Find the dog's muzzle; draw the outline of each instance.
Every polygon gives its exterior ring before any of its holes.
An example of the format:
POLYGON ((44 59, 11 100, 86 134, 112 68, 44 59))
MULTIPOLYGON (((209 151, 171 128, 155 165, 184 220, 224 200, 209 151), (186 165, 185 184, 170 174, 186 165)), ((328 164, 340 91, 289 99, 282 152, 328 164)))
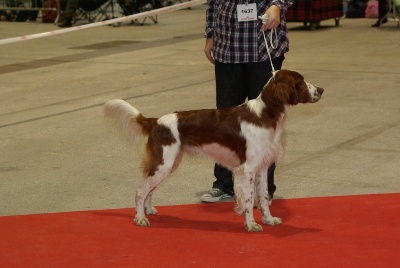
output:
POLYGON ((312 101, 315 102, 319 101, 324 91, 324 89, 320 87, 317 87, 312 97, 312 101))

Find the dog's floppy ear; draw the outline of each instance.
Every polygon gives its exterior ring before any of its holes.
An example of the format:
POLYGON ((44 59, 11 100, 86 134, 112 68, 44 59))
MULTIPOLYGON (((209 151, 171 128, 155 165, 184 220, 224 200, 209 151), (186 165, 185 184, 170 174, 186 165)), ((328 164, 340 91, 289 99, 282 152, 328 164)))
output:
POLYGON ((291 71, 283 70, 279 70, 281 71, 276 72, 274 81, 275 81, 273 86, 274 92, 275 97, 281 102, 284 104, 287 104, 294 105, 298 103, 296 91, 296 82, 293 76, 292 74, 291 76, 291 71))

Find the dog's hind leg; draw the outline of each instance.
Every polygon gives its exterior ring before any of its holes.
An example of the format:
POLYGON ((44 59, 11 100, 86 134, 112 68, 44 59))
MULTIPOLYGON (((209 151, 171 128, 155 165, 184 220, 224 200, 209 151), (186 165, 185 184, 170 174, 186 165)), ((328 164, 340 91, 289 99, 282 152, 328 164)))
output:
POLYGON ((256 176, 256 193, 258 197, 258 206, 257 206, 262 215, 262 221, 264 224, 271 225, 278 225, 282 223, 281 219, 277 217, 273 217, 270 212, 268 201, 269 197, 268 192, 268 168, 265 168, 260 171, 258 176, 256 176))
POLYGON ((145 199, 144 204, 145 213, 146 215, 150 215, 157 214, 157 211, 155 207, 151 205, 151 200, 154 190, 150 192, 145 199))
POLYGON ((178 161, 180 154, 179 144, 176 143, 168 146, 163 146, 161 152, 162 150, 163 159, 160 159, 156 165, 154 162, 156 158, 152 156, 148 150, 147 161, 152 161, 154 169, 148 169, 148 176, 145 180, 141 187, 137 189, 135 198, 136 204, 136 210, 135 221, 136 225, 141 226, 149 226, 150 224, 149 220, 146 218, 145 214, 156 214, 157 210, 151 205, 151 198, 152 194, 155 189, 162 181, 166 179, 169 174, 173 171, 177 161, 178 161))
POLYGON ((145 216, 145 214, 153 214, 157 213, 156 209, 151 205, 151 195, 154 190, 170 173, 169 169, 164 165, 158 167, 160 169, 156 171, 153 176, 148 177, 144 182, 141 187, 137 189, 135 198, 136 204, 136 210, 135 221, 136 225, 141 226, 149 226, 150 224, 149 220, 145 216))
MULTIPOLYGON (((157 214, 157 211, 155 207, 153 206, 152 205, 151 201, 153 193, 155 189, 151 190, 145 199, 144 205, 145 213, 146 215, 150 215, 157 214)), ((183 151, 181 149, 180 151, 177 156, 176 155, 175 161, 169 174, 174 172, 179 165, 179 164, 182 159, 183 155, 183 151)))

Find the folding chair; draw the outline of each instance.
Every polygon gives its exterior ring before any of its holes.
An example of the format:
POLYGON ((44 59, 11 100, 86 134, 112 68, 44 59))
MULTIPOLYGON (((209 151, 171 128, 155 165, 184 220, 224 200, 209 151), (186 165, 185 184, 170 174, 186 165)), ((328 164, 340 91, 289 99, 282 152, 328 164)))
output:
MULTIPOLYGON (((400 0, 389 0, 388 3, 388 10, 387 14, 380 20, 382 21, 385 19, 389 20, 387 21, 392 21, 397 22, 397 25, 399 28, 400 24, 400 0)), ((382 27, 382 24, 381 25, 382 27)))
MULTIPOLYGON (((125 16, 127 16, 135 14, 142 12, 144 12, 163 7, 159 0, 116 0, 119 5, 122 11, 121 13, 125 16)), ((156 24, 158 21, 157 15, 153 16, 146 17, 140 21, 137 19, 131 22, 134 23, 138 23, 143 26, 145 22, 147 18, 148 18, 156 24)))
POLYGON ((90 23, 96 22, 104 20, 111 18, 114 18, 114 0, 87 0, 85 1, 80 1, 78 9, 76 11, 76 15, 72 22, 73 24, 80 20, 86 20, 90 23))

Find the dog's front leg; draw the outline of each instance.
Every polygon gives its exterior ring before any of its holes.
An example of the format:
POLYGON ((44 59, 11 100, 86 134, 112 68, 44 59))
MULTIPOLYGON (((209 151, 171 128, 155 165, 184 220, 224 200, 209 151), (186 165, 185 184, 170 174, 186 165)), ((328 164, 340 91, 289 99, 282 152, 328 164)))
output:
POLYGON ((261 225, 255 222, 253 213, 254 199, 254 194, 255 172, 251 171, 246 171, 243 167, 235 172, 234 176, 235 194, 237 205, 235 209, 238 214, 244 214, 245 221, 244 224, 246 230, 250 232, 259 232, 263 230, 261 225))
POLYGON ((258 208, 260 211, 262 215, 262 221, 264 224, 271 225, 278 225, 282 223, 281 219, 277 217, 273 217, 270 212, 268 201, 269 201, 268 186, 268 167, 261 170, 256 178, 256 191, 258 198, 258 208))

